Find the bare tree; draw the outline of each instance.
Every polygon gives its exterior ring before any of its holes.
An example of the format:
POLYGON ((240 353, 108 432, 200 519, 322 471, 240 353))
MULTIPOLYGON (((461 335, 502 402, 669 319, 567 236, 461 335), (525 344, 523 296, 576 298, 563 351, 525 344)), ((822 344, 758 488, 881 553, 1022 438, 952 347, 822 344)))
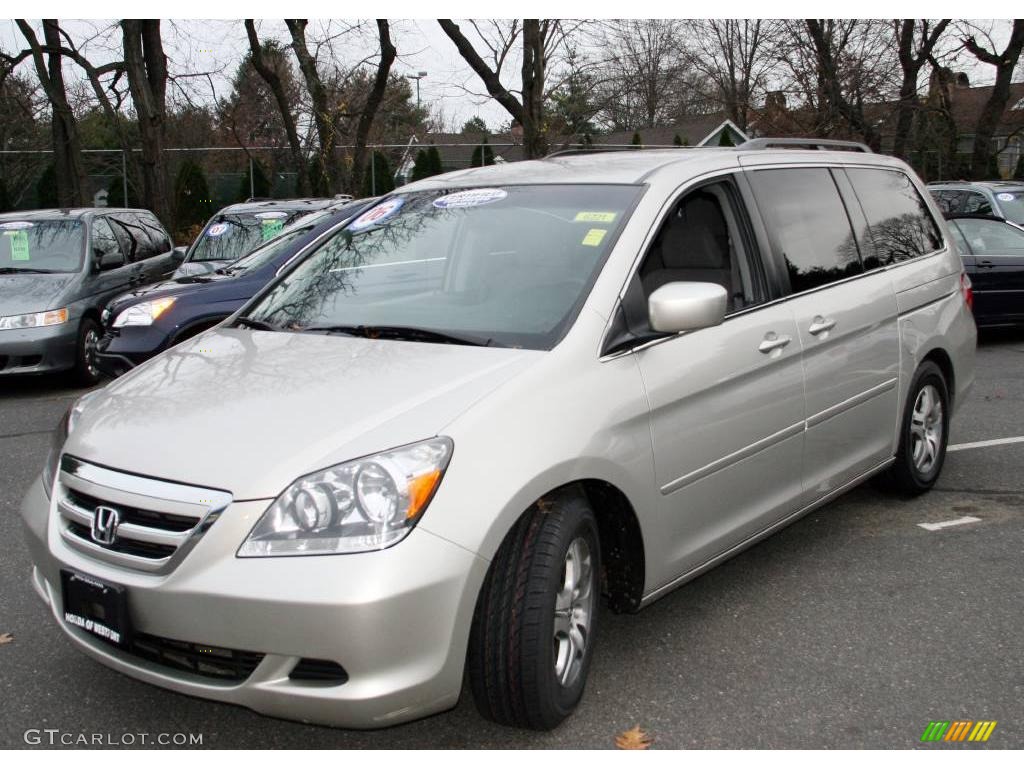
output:
POLYGON ((391 67, 395 60, 397 52, 391 40, 389 24, 386 19, 377 19, 378 36, 380 47, 380 54, 373 84, 360 113, 356 130, 352 169, 349 185, 351 190, 359 190, 362 185, 362 177, 365 169, 367 152, 366 147, 370 131, 387 89, 391 67))
POLYGON ((294 106, 290 101, 281 76, 276 67, 286 64, 281 56, 276 56, 272 59, 265 55, 264 46, 259 40, 253 19, 246 19, 244 23, 248 38, 252 63, 254 68, 270 89, 276 102, 286 134, 293 165, 297 174, 296 190, 299 196, 307 196, 311 191, 307 167, 298 132, 295 118, 292 111, 294 106))
POLYGON ((523 154, 528 158, 542 157, 548 152, 548 140, 545 122, 545 103, 547 94, 549 63, 553 51, 561 47, 574 27, 553 19, 517 19, 507 23, 492 22, 494 34, 487 37, 476 22, 470 22, 490 60, 486 60, 452 19, 438 19, 439 24, 454 44, 462 57, 482 82, 491 98, 498 102, 523 129, 523 154), (520 86, 518 99, 516 92, 501 82, 502 71, 514 56, 517 46, 520 47, 520 86))
POLYGON ((893 154, 902 158, 907 157, 907 144, 910 134, 914 117, 918 110, 918 92, 921 69, 930 58, 951 20, 943 19, 933 23, 927 19, 896 19, 892 21, 902 75, 900 88, 893 148, 893 154))
POLYGON ((166 90, 168 77, 167 58, 164 53, 159 20, 122 19, 121 23, 124 58, 124 67, 137 117, 142 146, 141 163, 143 186, 143 204, 164 221, 171 221, 165 153, 166 90))
POLYGON ((60 51, 60 29, 58 19, 43 19, 45 47, 48 52, 44 62, 43 48, 31 26, 23 19, 18 19, 17 24, 29 47, 30 54, 36 69, 37 76, 50 104, 57 197, 58 204, 65 208, 88 204, 87 178, 82 158, 81 145, 76 117, 68 101, 63 74, 63 57, 60 51))
POLYGON ((988 165, 992 152, 991 144, 996 129, 1006 109, 1010 94, 1010 85, 1013 72, 1017 65, 1024 47, 1024 19, 1015 19, 1012 28, 1008 43, 1001 53, 993 44, 991 50, 978 42, 974 34, 966 35, 962 41, 965 48, 977 59, 996 68, 996 78, 990 95, 979 115, 976 125, 971 161, 971 173, 974 178, 984 178, 987 173, 988 165))
POLYGON ((714 88, 714 92, 708 95, 720 103, 727 116, 742 129, 747 130, 751 117, 751 109, 764 93, 776 65, 776 47, 779 24, 771 20, 753 19, 704 19, 689 21, 690 60, 693 67, 705 77, 714 88))

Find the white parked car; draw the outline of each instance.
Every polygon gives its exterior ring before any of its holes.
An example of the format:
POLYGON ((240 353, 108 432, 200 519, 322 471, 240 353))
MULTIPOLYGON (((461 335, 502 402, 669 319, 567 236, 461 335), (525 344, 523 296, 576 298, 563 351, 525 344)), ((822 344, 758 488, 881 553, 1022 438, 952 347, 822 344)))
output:
POLYGON ((73 644, 111 668, 157 685, 286 718, 360 728, 387 726, 453 707, 467 671, 479 711, 500 723, 551 729, 572 712, 583 694, 603 610, 634 611, 876 473, 904 494, 929 490, 942 469, 951 417, 972 383, 975 334, 960 258, 926 190, 902 161, 816 141, 817 150, 778 148, 759 140, 743 147, 572 155, 451 173, 405 186, 310 248, 283 275, 225 323, 150 360, 74 406, 57 434, 48 465, 23 502, 35 587, 73 644))

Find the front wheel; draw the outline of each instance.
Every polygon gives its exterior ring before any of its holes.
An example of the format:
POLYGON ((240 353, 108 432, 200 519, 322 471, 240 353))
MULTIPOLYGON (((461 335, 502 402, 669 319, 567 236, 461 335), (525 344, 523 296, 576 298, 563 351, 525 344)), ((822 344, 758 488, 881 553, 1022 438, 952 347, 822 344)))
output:
POLYGON ((501 724, 541 730, 553 729, 573 711, 582 696, 592 656, 599 595, 600 554, 597 524, 592 511, 581 498, 563 500, 550 509, 532 508, 509 533, 492 562, 478 600, 470 637, 468 667, 471 687, 479 712, 485 717, 501 724))
POLYGON ((919 495, 933 487, 941 472, 948 443, 950 408, 947 382, 940 368, 929 360, 918 368, 911 383, 901 425, 900 443, 896 456, 896 461, 889 470, 887 476, 890 485, 896 490, 908 495, 919 495))
POLYGON ((86 317, 81 322, 79 329, 76 352, 76 361, 73 373, 75 383, 81 386, 92 386, 98 383, 102 377, 97 360, 98 347, 101 336, 100 325, 92 318, 86 317))

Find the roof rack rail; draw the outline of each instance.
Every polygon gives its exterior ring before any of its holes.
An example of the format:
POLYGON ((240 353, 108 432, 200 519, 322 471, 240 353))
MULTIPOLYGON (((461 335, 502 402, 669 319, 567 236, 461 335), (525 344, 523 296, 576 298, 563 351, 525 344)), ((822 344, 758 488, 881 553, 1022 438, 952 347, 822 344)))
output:
POLYGON ((765 138, 753 138, 739 145, 736 149, 745 150, 760 150, 778 147, 797 147, 812 148, 820 150, 839 150, 858 151, 866 153, 872 153, 871 149, 866 144, 859 142, 842 140, 811 138, 765 138))

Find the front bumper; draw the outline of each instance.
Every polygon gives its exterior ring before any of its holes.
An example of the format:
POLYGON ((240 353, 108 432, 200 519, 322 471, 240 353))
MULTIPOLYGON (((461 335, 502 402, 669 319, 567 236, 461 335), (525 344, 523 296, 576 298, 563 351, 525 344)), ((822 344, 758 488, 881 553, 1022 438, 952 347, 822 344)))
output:
POLYGON ((107 328, 97 348, 97 365, 107 375, 117 377, 157 355, 168 347, 170 333, 160 325, 155 324, 150 326, 127 326, 117 329, 107 328))
POLYGON ((39 373, 66 370, 74 367, 76 361, 77 341, 77 323, 66 322, 59 325, 13 330, 0 330, 0 376, 18 374, 39 373))
POLYGON ((237 704, 274 717, 352 728, 382 728, 454 707, 460 693, 468 635, 477 592, 488 566, 483 559, 419 527, 392 549, 356 555, 239 559, 234 553, 270 500, 232 503, 173 571, 165 575, 147 574, 104 563, 69 547, 60 536, 55 508, 37 479, 22 504, 22 515, 33 563, 33 584, 70 640, 93 659, 135 678, 186 694, 237 704), (127 587, 129 612, 134 631, 179 641, 266 654, 248 677, 239 683, 212 680, 145 660, 94 638, 62 620, 61 568, 127 587), (288 679, 300 658, 324 659, 339 663, 349 675, 346 683, 330 685, 288 679))

